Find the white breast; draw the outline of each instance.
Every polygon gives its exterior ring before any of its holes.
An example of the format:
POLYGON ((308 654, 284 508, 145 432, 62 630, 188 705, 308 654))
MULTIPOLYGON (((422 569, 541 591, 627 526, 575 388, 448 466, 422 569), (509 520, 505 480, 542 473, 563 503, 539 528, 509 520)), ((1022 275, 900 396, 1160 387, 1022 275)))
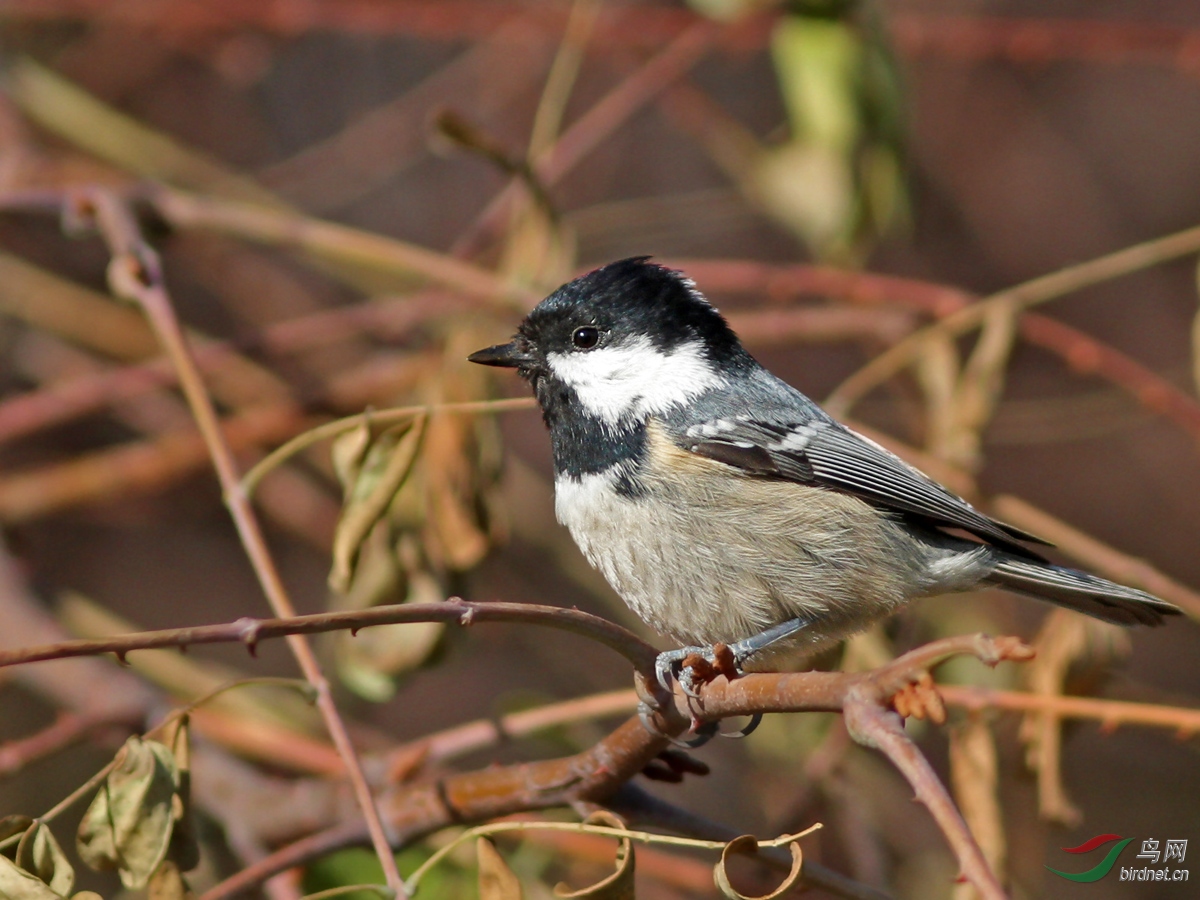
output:
MULTIPOLYGON (((940 552, 917 542, 906 530, 854 497, 823 489, 732 474, 726 466, 677 449, 654 426, 647 432, 651 458, 658 461, 632 476, 641 494, 629 498, 614 490, 621 467, 579 478, 560 476, 556 482, 556 513, 591 564, 599 570, 634 612, 657 629, 686 644, 706 646, 745 638, 801 614, 814 620, 794 643, 814 648, 845 637, 918 595, 930 593, 928 553, 940 552), (680 455, 668 465, 665 456, 680 455)), ((964 590, 986 573, 982 558, 970 553, 953 555, 964 568, 952 590, 964 590)))

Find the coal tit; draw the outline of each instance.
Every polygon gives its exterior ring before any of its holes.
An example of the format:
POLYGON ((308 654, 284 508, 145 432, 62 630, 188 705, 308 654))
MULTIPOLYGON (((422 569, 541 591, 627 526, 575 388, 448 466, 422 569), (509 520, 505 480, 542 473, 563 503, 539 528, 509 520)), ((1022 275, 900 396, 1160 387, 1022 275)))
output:
POLYGON ((983 513, 875 443, 836 421, 807 397, 771 374, 746 351, 726 322, 684 275, 639 257, 611 263, 558 288, 525 318, 512 342, 475 352, 471 362, 513 368, 532 385, 550 432, 555 472, 556 513, 586 557, 641 619, 688 647, 660 656, 660 681, 691 651, 708 655, 716 642, 732 646, 739 668, 772 668, 798 652, 811 652, 860 630, 915 598, 993 585, 1024 593, 1116 624, 1158 624, 1178 608, 1150 594, 1051 563, 1026 545, 1046 542, 983 513))

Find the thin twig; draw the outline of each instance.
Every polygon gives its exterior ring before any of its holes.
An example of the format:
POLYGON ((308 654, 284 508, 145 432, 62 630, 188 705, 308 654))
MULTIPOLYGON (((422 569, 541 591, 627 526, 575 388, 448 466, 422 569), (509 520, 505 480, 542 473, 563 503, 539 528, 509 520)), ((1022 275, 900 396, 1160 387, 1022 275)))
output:
POLYGON ((925 805, 938 824, 956 854, 964 877, 977 889, 984 900, 1005 900, 1005 893, 974 837, 929 763, 905 733, 901 718, 894 712, 882 708, 865 697, 861 702, 847 702, 844 712, 847 729, 856 742, 879 749, 900 769, 914 789, 917 799, 925 805))
MULTIPOLYGON (((178 371, 180 383, 209 451, 227 504, 244 547, 270 605, 278 615, 289 616, 295 611, 271 556, 254 511, 240 485, 236 462, 223 434, 213 404, 189 350, 165 286, 159 261, 141 236, 136 220, 124 203, 111 193, 95 190, 86 200, 112 255, 107 276, 114 293, 139 305, 178 371)), ((368 828, 387 883, 399 898, 407 896, 381 819, 355 749, 332 696, 332 692, 307 641, 300 635, 290 635, 287 642, 305 677, 316 693, 316 702, 331 736, 346 764, 347 773, 368 828)))
POLYGON ((639 671, 652 676, 657 650, 626 628, 581 610, 522 603, 489 602, 479 603, 453 599, 444 602, 385 605, 362 610, 260 619, 246 617, 229 623, 168 629, 97 639, 74 640, 34 647, 0 650, 0 668, 47 660, 114 653, 120 658, 136 650, 218 643, 244 643, 253 650, 258 642, 269 639, 344 630, 354 631, 378 625, 436 621, 465 627, 480 622, 522 622, 560 629, 591 638, 623 655, 639 671))
POLYGON ((91 716, 70 712, 61 712, 52 724, 32 735, 0 744, 0 778, 12 776, 31 763, 45 758, 77 743, 100 728, 115 726, 133 727, 136 723, 124 718, 115 718, 111 716, 91 716))
POLYGON ((387 752, 388 760, 406 760, 419 756, 422 761, 447 761, 510 740, 569 723, 631 713, 637 708, 638 698, 634 690, 619 690, 564 701, 504 715, 494 719, 484 719, 464 723, 401 745, 387 752))
MULTIPOLYGON (((642 66, 624 80, 564 131, 556 143, 538 157, 533 167, 540 184, 549 187, 566 175, 591 151, 674 81, 691 69, 709 49, 718 31, 712 23, 701 21, 682 32, 642 66)), ((468 229, 460 234, 453 247, 454 256, 468 259, 481 251, 502 227, 512 203, 519 197, 522 189, 520 180, 514 180, 493 198, 468 229)))
POLYGON ((270 245, 300 250, 327 260, 387 273, 420 277, 475 298, 491 302, 514 300, 526 303, 530 298, 488 270, 429 249, 351 227, 261 205, 189 194, 164 187, 153 187, 146 190, 146 198, 165 221, 178 228, 214 231, 270 245))
POLYGON ((834 416, 846 415, 854 403, 868 392, 912 363, 923 351, 932 337, 957 337, 982 324, 993 309, 1010 304, 1017 312, 1073 292, 1200 251, 1200 227, 1193 228, 1131 246, 1080 264, 1074 265, 1006 289, 958 311, 895 344, 841 383, 826 400, 826 406, 834 416))
POLYGON ((1200 732, 1200 709, 1097 698, 1039 694, 1001 690, 978 686, 960 685, 939 685, 938 690, 947 704, 969 710, 996 709, 1023 712, 1050 712, 1057 718, 1086 719, 1100 721, 1102 730, 1110 730, 1122 725, 1136 725, 1174 730, 1181 739, 1193 737, 1200 732))
MULTIPOLYGON (((225 372, 234 353, 247 348, 273 355, 310 351, 369 333, 394 340, 432 318, 458 314, 468 309, 468 303, 443 291, 428 291, 413 295, 324 310, 278 322, 234 341, 210 340, 194 347, 194 355, 203 372, 225 372)), ((140 363, 64 380, 0 401, 0 443, 58 425, 100 409, 177 383, 176 371, 168 358, 158 357, 140 363)))

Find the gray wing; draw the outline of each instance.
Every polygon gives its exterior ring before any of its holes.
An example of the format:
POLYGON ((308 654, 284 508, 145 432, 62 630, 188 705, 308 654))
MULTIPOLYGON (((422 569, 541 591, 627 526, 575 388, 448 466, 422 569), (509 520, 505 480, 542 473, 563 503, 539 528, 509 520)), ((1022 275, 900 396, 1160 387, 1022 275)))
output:
POLYGON ((982 539, 1027 556, 1037 556, 1017 542, 1049 543, 991 518, 876 443, 835 422, 818 420, 800 424, 759 421, 743 417, 715 420, 689 426, 680 439, 681 446, 697 454, 731 465, 755 476, 778 478, 848 492, 884 509, 916 517, 936 527, 960 528, 982 539))

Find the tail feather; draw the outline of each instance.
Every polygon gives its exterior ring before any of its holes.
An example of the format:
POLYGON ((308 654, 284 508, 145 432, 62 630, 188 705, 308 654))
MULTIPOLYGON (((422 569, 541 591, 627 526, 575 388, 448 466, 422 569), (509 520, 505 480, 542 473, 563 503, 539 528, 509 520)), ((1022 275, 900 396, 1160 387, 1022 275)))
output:
POLYGON ((1077 570, 1006 556, 996 567, 987 580, 1004 588, 1029 595, 1113 623, 1123 625, 1161 625, 1165 615, 1178 615, 1182 611, 1172 604, 1148 593, 1121 585, 1077 570))

